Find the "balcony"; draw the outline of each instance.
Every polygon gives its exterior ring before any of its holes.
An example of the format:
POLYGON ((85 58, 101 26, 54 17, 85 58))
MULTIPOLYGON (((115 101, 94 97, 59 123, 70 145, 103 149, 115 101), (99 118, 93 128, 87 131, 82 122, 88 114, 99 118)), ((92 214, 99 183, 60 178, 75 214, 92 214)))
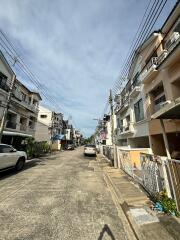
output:
POLYGON ((135 98, 140 92, 141 91, 141 87, 140 86, 136 86, 133 88, 132 89, 130 93, 130 97, 132 98, 135 98))
POLYGON ((22 101, 22 97, 21 92, 17 91, 18 90, 13 90, 13 97, 14 97, 20 101, 22 101))
POLYGON ((119 103, 120 101, 120 94, 116 94, 114 98, 114 102, 119 103))
POLYGON ((14 92, 13 94, 13 99, 12 100, 17 103, 23 107, 36 114, 38 113, 39 109, 39 107, 35 105, 32 105, 27 102, 22 100, 21 96, 16 97, 14 92))
POLYGON ((153 78, 157 75, 157 69, 156 69, 158 65, 158 59, 157 57, 153 57, 146 66, 146 67, 143 71, 140 76, 141 78, 142 83, 147 84, 145 83, 149 83, 152 79, 153 78))
POLYGON ((22 124, 20 126, 20 131, 26 131, 27 130, 27 126, 22 124))
POLYGON ((12 129, 16 129, 16 123, 9 121, 6 123, 6 128, 12 129))
POLYGON ((168 67, 166 66, 172 65, 176 62, 179 61, 180 51, 179 45, 180 41, 180 35, 177 35, 173 34, 171 38, 166 45, 167 45, 165 50, 163 52, 158 58, 158 65, 164 64, 163 65, 164 67, 168 67))
POLYGON ((127 110, 129 106, 129 97, 127 97, 124 101, 123 100, 119 106, 119 110, 117 110, 121 112, 127 110))
POLYGON ((120 127, 118 132, 118 136, 119 135, 131 134, 134 133, 134 129, 133 124, 134 123, 130 122, 125 125, 120 127))

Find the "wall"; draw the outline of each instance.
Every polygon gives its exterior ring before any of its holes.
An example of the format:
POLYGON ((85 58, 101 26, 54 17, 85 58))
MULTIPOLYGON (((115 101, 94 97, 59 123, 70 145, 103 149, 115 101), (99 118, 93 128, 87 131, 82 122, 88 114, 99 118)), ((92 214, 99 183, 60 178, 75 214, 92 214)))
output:
POLYGON ((147 136, 143 137, 129 138, 128 139, 128 145, 132 148, 147 148, 151 147, 149 145, 149 137, 147 136))
POLYGON ((35 135, 35 140, 38 141, 48 141, 49 143, 50 139, 51 135, 50 137, 48 126, 38 121, 37 123, 35 135))
POLYGON ((111 122, 110 121, 106 123, 107 129, 106 141, 106 145, 112 145, 112 139, 111 134, 112 136, 111 131, 111 122))
MULTIPOLYGON (((4 63, 1 58, 0 56, 0 72, 2 72, 6 77, 7 75, 7 85, 11 86, 10 85, 10 84, 12 80, 13 74, 9 71, 7 66, 4 63)), ((8 93, 0 88, 0 101, 2 105, 5 104, 6 104, 7 100, 8 93)), ((4 108, 0 106, 0 120, 2 119, 4 108)))
POLYGON ((38 121, 39 121, 44 124, 49 126, 52 122, 52 111, 51 111, 48 109, 42 106, 39 106, 38 121), (47 117, 45 118, 40 118, 40 115, 47 115, 47 117))

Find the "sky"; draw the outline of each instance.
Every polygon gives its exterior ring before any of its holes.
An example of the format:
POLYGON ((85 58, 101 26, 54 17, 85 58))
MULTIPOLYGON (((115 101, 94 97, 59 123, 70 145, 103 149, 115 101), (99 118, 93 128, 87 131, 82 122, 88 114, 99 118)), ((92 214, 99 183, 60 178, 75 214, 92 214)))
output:
MULTIPOLYGON (((97 119, 101 117, 108 97, 109 89, 113 87, 114 83, 118 77, 131 44, 133 38, 137 30, 149 0, 52 0, 0 0, 0 27, 14 45, 19 55, 38 78, 42 85, 46 87, 48 94, 56 101, 56 105, 48 102, 44 99, 41 104, 48 106, 53 110, 64 112, 65 117, 71 116, 76 128, 81 129, 85 136, 90 136, 94 131, 97 122, 92 119, 97 119)), ((168 0, 167 4, 155 26, 156 29, 160 28, 176 1, 174 0, 168 0)), ((33 84, 19 71, 17 74, 20 80, 33 90, 37 90, 33 84)))

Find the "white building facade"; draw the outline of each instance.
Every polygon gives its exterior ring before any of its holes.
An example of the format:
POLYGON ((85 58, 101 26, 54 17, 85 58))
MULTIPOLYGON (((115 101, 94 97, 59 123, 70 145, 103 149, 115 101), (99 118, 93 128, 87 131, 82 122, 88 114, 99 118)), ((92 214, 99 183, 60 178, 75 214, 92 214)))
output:
POLYGON ((39 109, 38 117, 37 128, 35 134, 35 139, 38 141, 46 141, 50 142, 53 137, 57 135, 62 134, 63 128, 63 117, 62 113, 57 113, 43 106, 40 106, 39 109))

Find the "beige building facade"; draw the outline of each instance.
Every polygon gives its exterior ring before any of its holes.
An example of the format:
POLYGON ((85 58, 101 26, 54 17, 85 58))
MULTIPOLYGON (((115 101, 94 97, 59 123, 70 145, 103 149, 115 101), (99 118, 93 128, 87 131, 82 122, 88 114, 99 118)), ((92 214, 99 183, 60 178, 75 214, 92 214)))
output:
MULTIPOLYGON (((169 151, 172 156, 180 150, 180 121, 177 116, 164 116, 165 120, 161 120, 162 116, 171 105, 180 102, 180 48, 179 44, 180 40, 180 5, 177 4, 162 27, 158 32, 153 32, 147 40, 137 49, 131 65, 129 73, 127 77, 128 81, 124 88, 115 98, 116 105, 115 112, 117 121, 116 138, 116 144, 120 146, 125 146, 128 148, 150 148, 154 154, 165 156, 167 155, 167 145, 169 145, 169 151), (167 139, 163 139, 165 135, 167 139)), ((174 114, 177 115, 180 110, 178 107, 174 114)))
MULTIPOLYGON (((5 129, 4 127, 2 142, 10 144, 13 144, 14 138, 18 136, 21 137, 34 137, 35 132, 38 113, 39 102, 41 101, 41 96, 37 93, 30 90, 23 84, 15 78, 12 91, 11 100, 8 107, 7 115, 5 121, 5 129)), ((16 74, 12 70, 2 53, 0 53, 0 111, 0 120, 2 120, 4 109, 7 108, 7 100, 10 89, 12 82, 13 77, 16 74)))
POLYGON ((152 65, 147 70, 142 80, 144 84, 144 91, 146 96, 146 100, 145 104, 148 117, 149 121, 149 130, 151 146, 154 154, 161 155, 167 155, 163 134, 163 129, 163 127, 167 138, 169 152, 172 158, 176 156, 174 154, 180 151, 180 121, 178 118, 178 116, 180 109, 178 109, 174 112, 177 117, 175 116, 171 119, 172 116, 165 116, 163 120, 158 119, 169 107, 180 99, 180 17, 180 6, 178 5, 162 27, 161 32, 161 38, 158 38, 158 47, 155 49, 157 57, 155 59, 154 65, 152 65))

